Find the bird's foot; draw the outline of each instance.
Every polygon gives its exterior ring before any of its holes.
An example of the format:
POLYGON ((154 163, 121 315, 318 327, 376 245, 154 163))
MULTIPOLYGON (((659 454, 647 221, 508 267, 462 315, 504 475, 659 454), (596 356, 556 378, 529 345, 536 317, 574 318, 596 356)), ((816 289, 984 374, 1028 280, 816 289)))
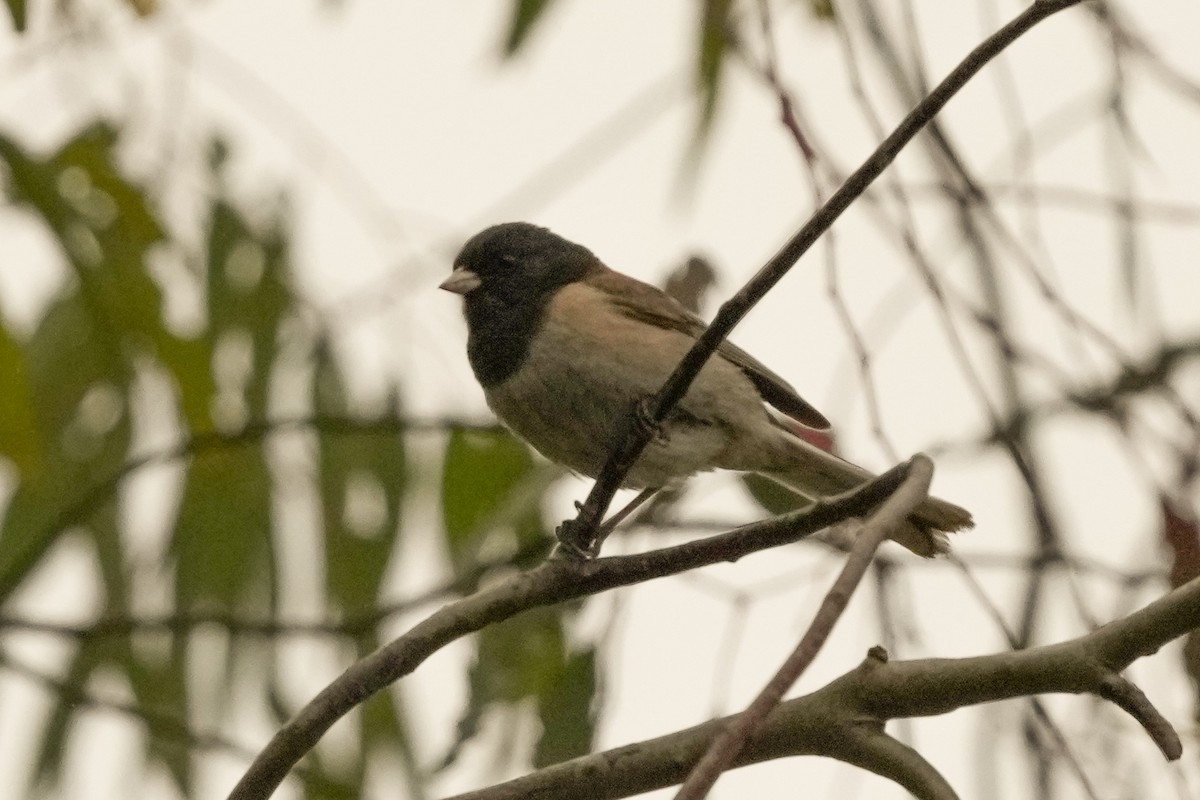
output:
POLYGON ((647 396, 635 403, 633 411, 633 425, 635 430, 647 440, 665 440, 666 436, 662 424, 655 419, 653 412, 653 397, 647 396))
MULTIPOLYGON (((555 532, 558 542, 558 546, 555 551, 555 555, 573 560, 585 561, 594 558, 592 541, 585 541, 585 534, 590 526, 583 525, 577 520, 567 520, 560 524, 555 532)), ((580 504, 576 503, 577 508, 582 509, 580 504)))

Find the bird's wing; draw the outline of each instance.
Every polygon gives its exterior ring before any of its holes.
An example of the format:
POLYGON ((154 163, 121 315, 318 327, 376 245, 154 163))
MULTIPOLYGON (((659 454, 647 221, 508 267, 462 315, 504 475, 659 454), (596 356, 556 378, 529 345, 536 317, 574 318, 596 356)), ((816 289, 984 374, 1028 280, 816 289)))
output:
MULTIPOLYGON (((586 281, 604 292, 619 311, 629 317, 653 325, 678 331, 694 339, 699 338, 708 327, 703 321, 669 296, 655 287, 608 269, 588 276, 586 281)), ((819 411, 801 397, 790 384, 748 353, 730 342, 724 341, 716 351, 728 361, 738 366, 754 385, 764 400, 775 408, 804 425, 819 430, 828 430, 831 424, 819 411)))

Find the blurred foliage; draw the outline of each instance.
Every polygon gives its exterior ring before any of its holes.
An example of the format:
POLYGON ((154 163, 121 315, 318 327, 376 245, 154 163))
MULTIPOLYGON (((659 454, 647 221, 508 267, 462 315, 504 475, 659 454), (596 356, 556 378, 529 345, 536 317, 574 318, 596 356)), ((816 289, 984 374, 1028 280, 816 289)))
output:
MULTIPOLYGON (((696 166, 717 115, 728 55, 733 51, 733 33, 737 17, 757 13, 752 2, 737 3, 733 0, 701 0, 697 4, 698 14, 695 43, 694 88, 698 109, 693 145, 687 163, 692 169, 696 166)), ((549 0, 512 0, 508 25, 504 33, 502 52, 506 59, 515 56, 531 41, 534 30, 543 24, 553 3, 549 0)), ((813 20, 824 23, 834 21, 836 10, 831 0, 807 0, 808 10, 813 20)))
POLYGON ((719 92, 722 81, 724 61, 728 51, 728 33, 730 22, 729 18, 733 7, 733 0, 703 0, 697 47, 696 82, 700 105, 699 128, 701 137, 708 132, 715 117, 719 92))
POLYGON ((25 0, 6 0, 6 4, 13 21, 14 28, 18 31, 25 31, 27 24, 27 5, 25 0))
MULTIPOLYGON (((729 40, 730 18, 735 6, 734 0, 701 0, 696 42, 695 87, 699 110, 696 132, 696 144, 701 145, 705 140, 715 118, 729 40)), ((504 57, 513 57, 530 41, 532 32, 544 19, 552 0, 513 0, 503 48, 504 57)))
MULTIPOLYGON (((99 581, 99 600, 67 657, 49 715, 27 734, 38 742, 34 782, 45 791, 56 786, 82 712, 95 704, 91 690, 98 679, 127 686, 127 708, 146 724, 145 759, 165 770, 186 797, 193 793, 196 756, 217 745, 197 731, 204 725, 230 726, 238 697, 260 697, 264 712, 281 723, 310 698, 292 696, 281 681, 294 667, 283 635, 262 642, 262 626, 289 627, 281 596, 320 593, 329 623, 325 634, 345 643, 343 664, 384 643, 374 625, 396 584, 387 580, 407 535, 441 536, 447 560, 445 584, 467 590, 506 560, 544 556, 550 538, 540 510, 542 496, 561 471, 535 462, 526 448, 505 433, 449 432, 443 458, 411 461, 397 386, 372 415, 358 412, 333 340, 297 294, 291 250, 292 223, 285 198, 251 204, 235 196, 225 175, 234 154, 219 140, 207 144, 204 195, 195 219, 166 221, 157 189, 140 180, 124 158, 121 127, 97 121, 48 152, 36 152, 14 137, 0 134, 6 203, 46 231, 67 276, 29 331, 0 323, 0 454, 12 483, 0 523, 0 598, 10 619, 27 613, 20 591, 67 542, 83 542, 99 581), (154 465, 173 461, 179 492, 161 497, 162 541, 148 542, 125 487, 154 465), (432 470, 442 487, 445 525, 411 529, 403 512, 411 486, 432 470), (284 528, 280 508, 310 496, 319 535, 310 541, 284 528), (283 403, 280 386, 304 386, 309 422, 277 426, 271 419, 283 403), (176 444, 148 456, 144 431, 173 427, 176 444), (197 319, 182 327, 166 310, 181 298, 198 310, 197 319), (315 565, 324 582, 313 588, 284 563, 315 565)), ((596 679, 591 651, 567 648, 570 609, 544 610, 479 636, 459 744, 467 742, 486 708, 506 706, 517 713, 531 697, 546 734, 531 759, 584 753, 593 738, 590 710, 596 679)), ((422 767, 413 746, 402 692, 373 697, 358 713, 356 757, 334 761, 315 754, 304 774, 306 797, 357 797, 373 758, 406 769, 412 796, 421 796, 422 767)))
POLYGON ((526 42, 536 23, 543 18, 543 14, 552 5, 551 0, 513 0, 511 19, 503 49, 506 56, 510 56, 516 53, 526 42))
MULTIPOLYGON (((13 28, 19 32, 25 32, 28 24, 29 3, 24 0, 6 0, 6 4, 13 22, 13 28)), ((157 0, 121 0, 121 4, 138 16, 143 17, 150 16, 159 10, 159 4, 157 0)), ((76 11, 76 6, 81 4, 76 0, 55 0, 52 5, 53 12, 61 17, 68 17, 76 11)), ((45 5, 52 6, 48 0, 45 5)))
MULTIPOLYGON (((539 462, 506 432, 448 429, 435 450, 412 447, 397 385, 367 414, 356 401, 331 331, 296 290, 288 198, 240 197, 227 173, 236 155, 221 139, 187 143, 176 157, 202 162, 198 202, 169 217, 163 199, 176 187, 149 182, 127 151, 128 123, 91 119, 45 152, 0 131, 4 199, 10 208, 43 229, 66 276, 28 331, 0 318, 0 610, 12 620, 28 613, 20 594, 59 552, 86 553, 98 583, 98 598, 65 655, 48 715, 24 732, 36 745, 35 790, 55 790, 83 712, 106 703, 92 693, 100 681, 125 688, 121 710, 142 721, 145 773, 161 770, 186 797, 194 795, 198 757, 235 748, 249 698, 261 717, 282 725, 310 698, 290 692, 287 678, 300 668, 293 639, 316 636, 315 647, 335 643, 342 666, 384 644, 379 627, 406 598, 440 585, 448 593, 469 591, 493 574, 545 556, 551 536, 541 509, 544 495, 563 471, 539 462), (411 537, 436 537, 446 564, 421 565, 430 581, 399 591, 393 576, 411 537), (157 491, 159 538, 150 534, 129 486, 150 474, 173 491, 157 491), (415 523, 405 511, 418 486, 440 488, 441 527, 415 523), (315 597, 324 625, 300 631, 282 598, 315 597), (315 537, 293 532, 297 506, 309 509, 315 537), (279 408, 298 408, 309 418, 280 425, 279 408), (150 451, 166 427, 173 445, 150 451), (178 320, 180 306, 193 311, 186 325, 178 320), (296 574, 300 563, 317 577, 296 574)), ((494 715, 532 715, 541 727, 529 760, 540 767, 588 752, 593 742, 599 677, 596 649, 571 635, 576 606, 534 610, 477 634, 456 735, 441 763, 451 765, 494 715)), ((315 750, 300 775, 307 798, 357 798, 374 763, 405 772, 409 796, 422 798, 429 753, 416 747, 403 691, 372 697, 356 714, 352 755, 336 758, 315 750)), ((703 143, 718 110, 734 15, 754 8, 731 0, 706 0, 697 6, 694 72, 698 113, 697 143, 703 143)), ((550 18, 551 0, 513 0, 502 48, 506 58, 520 53, 550 18)), ((695 262, 672 289, 697 307, 713 277, 695 262)), ((796 502, 784 489, 751 482, 756 498, 768 508, 796 502)), ((14 30, 26 32, 34 9, 25 0, 6 0, 14 30)), ((85 16, 85 3, 60 0, 37 20, 85 16)), ((124 14, 146 17, 160 10, 154 0, 112 0, 124 14)), ((640 517, 668 512, 680 495, 669 492, 640 517)), ((815 18, 828 19, 833 5, 811 0, 815 18)))
MULTIPOLYGON (((147 181, 128 156, 124 124, 95 119, 44 153, 0 131, 6 203, 45 230, 68 276, 29 331, 0 320, 0 453, 13 481, 0 523, 0 604, 19 609, 21 590, 68 541, 85 543, 101 587, 96 606, 63 665, 50 713, 29 736, 38 741, 34 781, 42 790, 56 787, 82 711, 95 705, 92 688, 99 679, 127 686, 128 708, 146 727, 144 756, 191 796, 197 755, 221 746, 200 729, 231 730, 237 698, 258 697, 266 717, 282 725, 308 698, 290 694, 282 679, 295 667, 284 597, 317 592, 344 664, 375 649, 396 588, 389 578, 409 536, 438 536, 446 556, 445 587, 468 593, 493 572, 544 558, 552 537, 541 512, 542 497, 563 471, 538 461, 505 431, 447 430, 440 458, 412 458, 397 386, 367 415, 354 400, 334 339, 296 291, 288 200, 239 197, 226 173, 237 155, 219 138, 191 145, 190 157, 203 164, 199 201, 185 217, 167 217, 162 200, 173 188, 147 181), (134 532, 127 486, 166 462, 178 488, 162 500, 161 540, 148 550, 144 532, 134 532), (442 527, 414 529, 404 510, 414 486, 440 486, 442 527), (318 536, 306 538, 285 530, 281 507, 310 503, 318 536), (144 431, 173 427, 175 444, 147 457, 144 431), (275 425, 278 409, 300 406, 311 416, 305 424, 275 425), (314 588, 286 564, 311 564, 322 580, 314 588), (280 386, 306 386, 307 398, 282 400, 280 386), (196 309, 186 326, 167 310, 196 309)), ((570 636, 575 607, 533 611, 479 633, 465 680, 468 696, 442 766, 451 765, 492 715, 534 715, 541 730, 529 759, 539 767, 588 752, 592 744, 598 681, 596 651, 570 636)), ((359 710, 353 758, 312 754, 303 774, 306 798, 357 797, 374 758, 405 771, 410 796, 421 797, 428 766, 414 747, 403 691, 375 696, 359 710)), ((701 141, 716 113, 734 2, 705 0, 698 14, 696 76, 701 141)), ((520 52, 550 16, 551 0, 514 0, 502 48, 507 58, 520 52)), ((25 32, 33 9, 21 0, 7 0, 13 27, 25 32)), ((49 7, 51 18, 70 19, 84 10, 71 0, 49 7)), ((145 0, 113 0, 139 17, 159 8, 145 0)), ((699 298, 712 279, 705 274, 687 291, 699 298)), ((663 496, 654 508, 667 509, 678 495, 663 496)))
POLYGON ((533 759, 534 766, 540 767, 589 753, 592 745, 594 716, 592 708, 596 684, 594 649, 589 648, 573 651, 568 647, 564 615, 556 608, 538 608, 488 628, 480 633, 478 653, 469 673, 469 704, 458 724, 456 739, 442 762, 443 767, 453 763, 460 754, 463 745, 479 733, 487 711, 514 713, 530 702, 536 710, 541 727, 533 759))
MULTIPOLYGON (((448 423, 436 434, 410 432, 397 384, 373 404, 356 397, 332 330, 296 288, 293 220, 285 192, 268 199, 237 192, 229 173, 237 154, 220 139, 173 142, 176 160, 201 162, 194 202, 164 211, 179 178, 166 169, 152 182, 129 155, 132 123, 101 118, 90 105, 75 129, 53 147, 37 148, 0 129, 0 177, 7 212, 45 233, 46 258, 65 275, 28 327, 0 318, 0 634, 52 620, 63 608, 31 609, 23 594, 65 559, 87 562, 97 590, 77 629, 62 629, 59 667, 34 682, 52 695, 45 717, 31 717, 23 734, 36 753, 30 794, 56 791, 76 740, 82 714, 98 706, 138 721, 145 730, 130 768, 168 776, 183 796, 193 796, 202 756, 244 757, 238 732, 247 719, 279 726, 311 698, 294 687, 315 647, 341 667, 382 645, 399 610, 460 592, 545 556, 551 539, 541 502, 562 470, 540 463, 505 431, 464 430, 448 423), (299 597, 314 624, 297 623, 287 600, 299 597), (425 576, 417 586, 398 586, 400 574, 425 576)), ((600 676, 595 642, 580 641, 574 624, 578 606, 535 609, 479 632, 461 681, 467 692, 441 766, 451 765, 493 720, 535 719, 540 729, 528 759, 539 767, 584 753, 592 747, 600 676)), ((409 796, 422 799, 432 756, 400 689, 371 697, 345 726, 350 746, 313 751, 298 772, 305 798, 359 798, 369 774, 404 772, 409 796)), ((731 56, 742 45, 733 30, 757 31, 754 2, 702 0, 691 31, 696 156, 718 116, 731 56)), ((58 19, 76 19, 40 58, 68 51, 79 30, 102 30, 100 2, 6 0, 13 29, 21 33, 58 19)), ((1109 412, 1117 399, 1163 386, 1173 365, 1197 352, 1197 342, 1183 342, 1147 371, 1131 369, 1098 396, 1073 398, 1080 407, 1109 412)), ((549 28, 551 0, 512 0, 501 47, 505 58, 514 58, 549 28)), ((1177 582, 1200 572, 1198 528, 1164 500, 1163 529, 1177 582)), ((672 276, 672 293, 699 309, 713 276, 697 260, 672 276)), ((771 481, 751 476, 744 483, 757 503, 774 514, 804 502, 771 481)), ((122 19, 153 16, 161 7, 154 0, 108 0, 122 19)), ((669 518, 680 493, 658 496, 637 519, 669 518)), ((1184 656, 1188 673, 1200 686, 1200 639, 1190 638, 1184 656)), ((830 0, 806 0, 807 18, 828 23, 836 12, 830 0)), ((0 668, 16 663, 0 640, 0 668)))
POLYGON ((831 0, 809 0, 809 6, 810 12, 816 19, 826 21, 831 21, 835 19, 836 15, 836 7, 831 0))
POLYGON ((776 515, 788 513, 812 505, 809 501, 789 489, 774 481, 753 473, 748 473, 741 476, 742 483, 753 500, 770 515, 776 515))
POLYGON ((451 434, 443 472, 442 509, 446 538, 456 570, 461 574, 487 554, 515 552, 548 540, 550 534, 544 527, 537 501, 555 478, 562 474, 562 470, 549 464, 537 465, 527 447, 510 436, 506 431, 486 432, 455 431, 451 434))

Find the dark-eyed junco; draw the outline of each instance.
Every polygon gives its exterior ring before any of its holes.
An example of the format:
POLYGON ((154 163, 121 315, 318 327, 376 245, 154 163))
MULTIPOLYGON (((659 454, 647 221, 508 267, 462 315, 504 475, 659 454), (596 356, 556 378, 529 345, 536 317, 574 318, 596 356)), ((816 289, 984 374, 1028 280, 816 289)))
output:
MULTIPOLYGON (((656 392, 705 328, 705 323, 659 289, 607 268, 591 251, 538 226, 519 222, 492 226, 469 239, 455 260, 452 274, 440 287, 465 297, 469 361, 489 404, 503 422, 545 456, 591 478, 596 476, 627 427, 634 404, 656 392)), ((696 473, 717 468, 760 473, 811 499, 841 493, 871 478, 870 473, 805 441, 795 425, 826 432, 830 423, 786 382, 739 347, 726 341, 706 364, 686 394, 627 475, 627 487, 660 487, 696 473)), ((947 549, 945 533, 972 526, 971 514, 959 506, 931 497, 892 538, 915 553, 930 556, 947 549)))

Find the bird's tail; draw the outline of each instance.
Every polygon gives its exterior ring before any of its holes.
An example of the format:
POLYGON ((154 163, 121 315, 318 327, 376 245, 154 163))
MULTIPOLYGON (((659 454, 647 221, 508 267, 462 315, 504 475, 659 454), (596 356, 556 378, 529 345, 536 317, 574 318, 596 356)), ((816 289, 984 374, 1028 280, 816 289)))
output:
MULTIPOLYGON (((789 438, 792 443, 786 469, 763 471, 763 475, 808 498, 816 499, 849 491, 874 477, 871 473, 847 461, 802 441, 789 438)), ((948 551, 949 543, 946 534, 973 527, 971 513, 959 506, 937 498, 929 497, 909 517, 906 523, 893 532, 890 538, 916 554, 926 557, 931 557, 948 551)))

